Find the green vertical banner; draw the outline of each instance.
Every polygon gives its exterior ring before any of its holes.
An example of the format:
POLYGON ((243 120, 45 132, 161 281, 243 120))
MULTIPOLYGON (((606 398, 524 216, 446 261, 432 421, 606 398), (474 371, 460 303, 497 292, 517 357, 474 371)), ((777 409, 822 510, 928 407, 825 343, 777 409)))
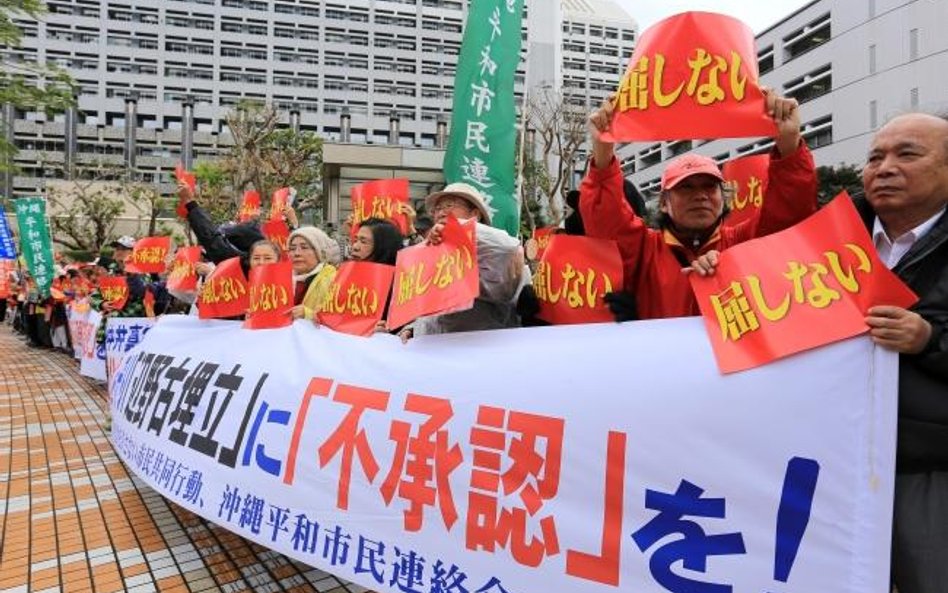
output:
POLYGON ((46 214, 46 202, 44 198, 21 198, 14 201, 15 208, 20 238, 20 251, 30 273, 35 280, 40 291, 43 296, 49 296, 49 289, 53 279, 53 257, 51 239, 46 214))
POLYGON ((444 175, 447 182, 465 182, 477 188, 485 197, 492 214, 492 224, 516 237, 519 230, 519 205, 516 193, 515 175, 516 113, 514 99, 514 77, 520 59, 523 0, 478 0, 470 4, 456 75, 450 138, 444 160, 444 175))

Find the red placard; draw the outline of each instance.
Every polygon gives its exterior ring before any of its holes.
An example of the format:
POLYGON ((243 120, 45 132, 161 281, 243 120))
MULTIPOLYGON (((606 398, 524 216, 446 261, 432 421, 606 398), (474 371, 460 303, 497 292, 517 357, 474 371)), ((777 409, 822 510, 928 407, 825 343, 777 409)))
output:
POLYGON ((773 120, 766 114, 764 96, 758 85, 757 55, 753 33, 744 23, 730 16, 704 12, 686 12, 668 18, 645 30, 637 43, 628 69, 621 81, 615 97, 615 110, 610 130, 602 138, 608 142, 773 136, 777 131, 773 120))
POLYGON ((191 292, 196 290, 197 284, 197 274, 194 265, 200 261, 201 251, 201 247, 196 246, 192 247, 181 247, 177 251, 167 278, 167 289, 182 292, 191 292))
MULTIPOLYGON (((191 195, 194 196, 196 192, 196 178, 194 174, 184 169, 183 165, 179 163, 175 169, 175 176, 179 185, 183 185, 189 189, 191 195)), ((180 201, 176 209, 176 214, 182 218, 187 218, 187 210, 184 202, 180 201)))
POLYGON ((112 310, 119 310, 123 309, 127 301, 129 294, 128 284, 125 276, 103 276, 98 279, 98 289, 101 296, 103 305, 108 304, 112 310))
POLYGON ((536 243, 536 254, 534 258, 536 260, 541 260, 545 252, 556 229, 556 227, 543 227, 534 229, 533 234, 533 238, 536 243))
POLYGON ((293 306, 293 274, 291 262, 279 262, 279 263, 259 265, 249 269, 249 304, 243 326, 247 329, 270 329, 284 327, 292 324, 293 319, 290 313, 293 306))
POLYGON ((249 298, 247 280, 240 265, 240 260, 237 256, 221 262, 205 281, 198 298, 199 319, 238 317, 244 315, 249 305, 249 298))
POLYGON ((50 288, 50 296, 54 301, 58 301, 60 302, 65 301, 66 296, 65 293, 65 287, 63 281, 59 278, 55 278, 52 282, 50 288))
POLYGON ((15 260, 0 260, 0 299, 8 298, 11 294, 11 285, 10 274, 15 268, 15 260))
POLYGON ((614 317, 603 300, 603 295, 623 287, 623 271, 621 258, 616 242, 583 237, 558 234, 553 236, 533 278, 533 285, 540 307, 537 317, 553 324, 591 323, 613 321, 614 317))
POLYGON ((238 214, 238 222, 245 222, 259 217, 261 208, 261 198, 259 192, 252 190, 247 190, 244 194, 238 214))
POLYGON ((326 300, 317 315, 319 322, 333 330, 354 335, 368 336, 373 334, 378 323, 382 318, 396 267, 378 263, 362 261, 347 261, 339 267, 327 295, 326 300))
POLYGON ((72 284, 76 299, 84 298, 90 294, 95 288, 92 282, 83 276, 79 276, 78 278, 74 279, 72 284))
POLYGON ((353 216, 350 231, 351 237, 355 236, 359 224, 367 218, 374 217, 392 221, 399 229, 402 234, 406 235, 408 231, 408 220, 401 207, 402 204, 408 204, 410 195, 409 190, 409 180, 405 178, 393 178, 366 182, 352 187, 350 194, 353 216))
POLYGON ((146 313, 146 317, 151 318, 155 317, 155 312, 154 308, 155 302, 155 297, 152 291, 151 286, 146 286, 145 293, 143 299, 143 305, 146 313))
POLYGON ((763 154, 743 157, 725 162, 722 167, 722 172, 731 193, 729 204, 730 211, 723 223, 727 226, 732 226, 747 220, 755 218, 759 215, 768 183, 768 173, 770 161, 770 154, 763 154))
POLYGON ((137 240, 133 250, 125 263, 125 272, 130 273, 164 273, 167 267, 166 261, 171 245, 170 237, 148 237, 137 240))
POLYGON ((875 305, 911 306, 918 298, 878 258, 872 241, 847 194, 843 192, 829 205, 790 229, 738 245, 722 253, 716 273, 708 278, 692 275, 691 282, 705 321, 719 367, 724 374, 755 367, 788 355, 854 336, 867 331, 865 316, 868 309, 875 305))
POLYGON ((271 196, 270 220, 282 220, 283 212, 286 207, 289 204, 290 188, 285 186, 274 191, 271 196))
POLYGON ((395 278, 386 326, 390 329, 398 328, 421 316, 450 312, 469 308, 479 293, 479 273, 475 240, 476 228, 473 220, 462 226, 452 215, 445 224, 442 243, 436 246, 422 244, 400 250, 396 261, 395 278))
POLYGON ((266 221, 261 224, 261 230, 265 237, 277 245, 280 249, 281 259, 288 260, 288 242, 290 231, 286 223, 281 219, 275 219, 266 221))

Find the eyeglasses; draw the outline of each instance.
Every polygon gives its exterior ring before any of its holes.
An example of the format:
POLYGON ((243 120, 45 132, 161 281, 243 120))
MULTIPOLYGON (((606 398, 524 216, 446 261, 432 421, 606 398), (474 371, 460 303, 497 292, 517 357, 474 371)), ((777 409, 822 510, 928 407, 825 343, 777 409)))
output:
POLYGON ((468 211, 472 210, 470 203, 461 198, 449 197, 445 197, 438 200, 434 206, 433 211, 436 212, 444 210, 449 210, 455 208, 461 208, 468 211))

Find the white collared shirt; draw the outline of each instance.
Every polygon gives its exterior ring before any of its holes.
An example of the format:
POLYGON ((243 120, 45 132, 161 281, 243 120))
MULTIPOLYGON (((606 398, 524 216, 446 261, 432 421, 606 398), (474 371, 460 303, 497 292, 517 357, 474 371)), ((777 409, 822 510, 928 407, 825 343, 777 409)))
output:
POLYGON ((891 270, 911 248, 915 243, 932 229, 937 221, 945 212, 945 207, 943 209, 919 225, 895 239, 895 241, 891 241, 885 231, 879 218, 875 217, 872 234, 874 244, 881 261, 891 270))

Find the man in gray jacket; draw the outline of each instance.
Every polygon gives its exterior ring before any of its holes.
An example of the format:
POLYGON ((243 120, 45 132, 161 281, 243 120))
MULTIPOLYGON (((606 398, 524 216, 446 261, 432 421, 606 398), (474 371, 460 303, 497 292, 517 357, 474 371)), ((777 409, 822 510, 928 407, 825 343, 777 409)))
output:
POLYGON ((428 241, 434 244, 439 242, 445 220, 451 215, 462 221, 472 219, 477 219, 476 239, 479 280, 479 295, 475 300, 472 308, 462 311, 419 318, 401 333, 404 340, 410 331, 413 335, 424 335, 516 327, 520 325, 515 309, 516 299, 524 284, 529 282, 529 274, 524 264, 523 252, 518 239, 512 237, 502 230, 490 226, 491 212, 483 196, 472 186, 462 183, 451 183, 442 190, 426 196, 426 210, 433 216, 435 224, 428 236, 428 241))

